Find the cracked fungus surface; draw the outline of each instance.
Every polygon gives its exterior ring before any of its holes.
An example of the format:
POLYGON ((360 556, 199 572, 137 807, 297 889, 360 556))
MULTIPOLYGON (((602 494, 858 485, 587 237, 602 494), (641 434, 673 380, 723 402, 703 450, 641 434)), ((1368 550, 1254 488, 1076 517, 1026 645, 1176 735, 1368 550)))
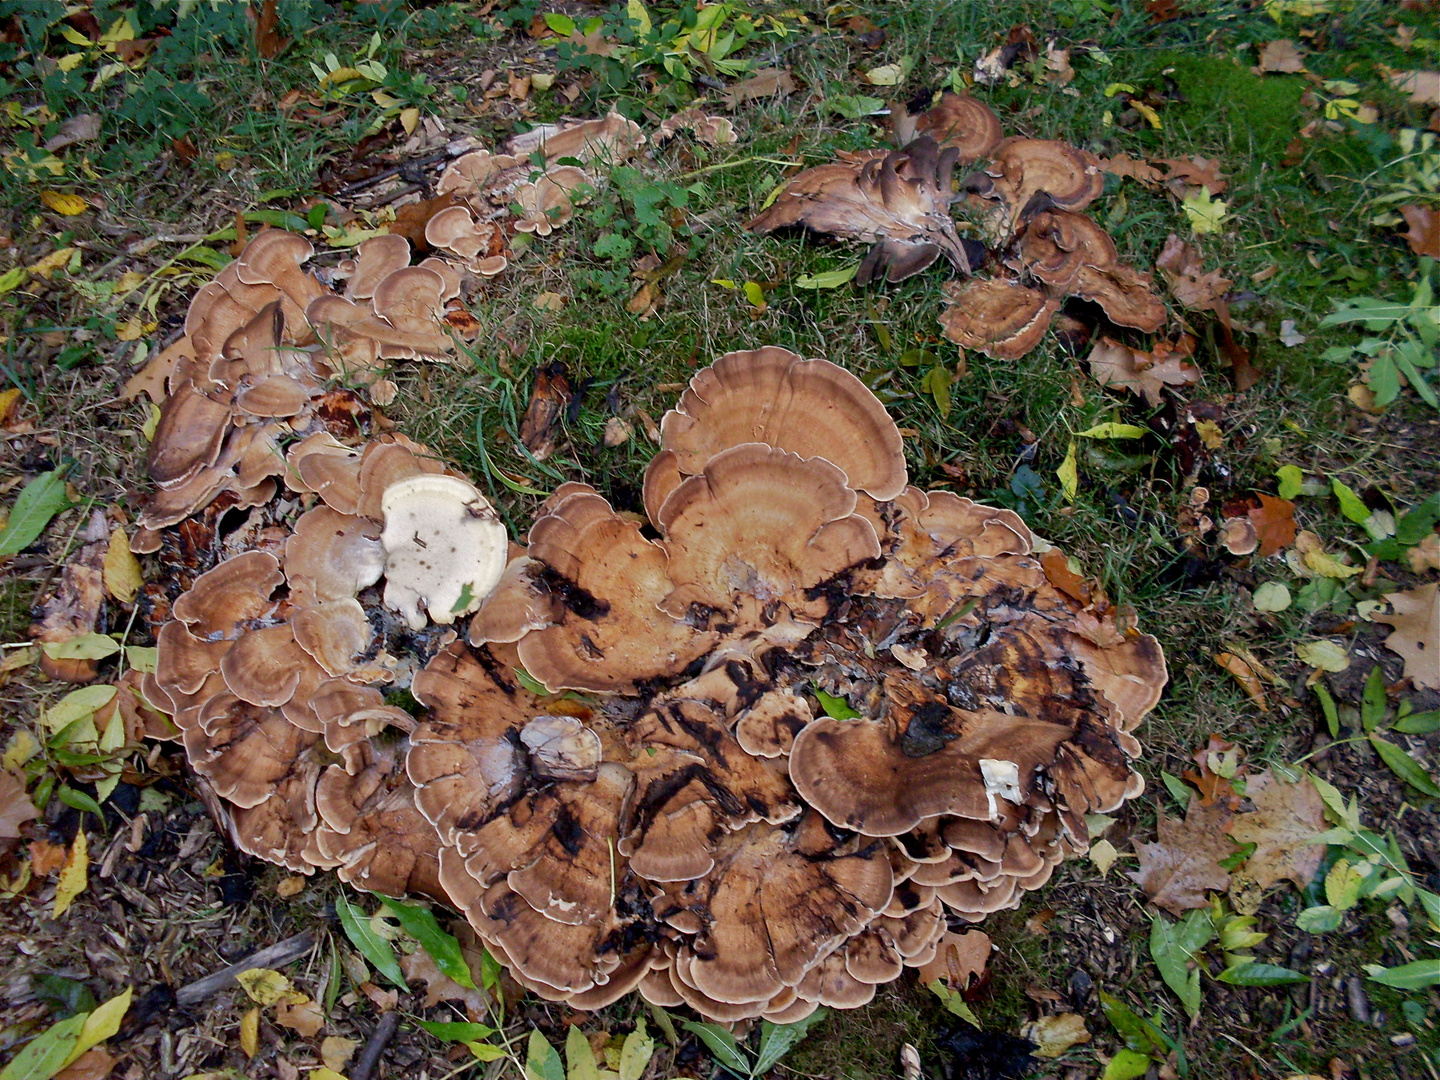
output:
MULTIPOLYGON (((420 445, 378 427, 373 412, 347 391, 323 391, 324 343, 306 341, 290 305, 240 278, 265 305, 243 311, 207 363, 183 357, 161 423, 186 434, 151 454, 158 489, 147 523, 179 573, 170 590, 153 586, 160 656, 145 698, 172 717, 188 756, 237 846, 301 872, 333 868, 345 881, 392 896, 419 892, 458 909, 519 982, 545 997, 592 1009, 634 990, 658 1005, 689 1005, 709 1019, 795 1021, 822 1005, 858 1007, 883 983, 934 959, 946 929, 1013 905, 1088 843, 1084 814, 1109 811, 1141 791, 1134 731, 1166 681, 1161 650, 1011 512, 908 486, 899 432, 870 392, 843 368, 772 347, 728 354, 700 373, 662 424, 662 448, 645 474, 643 521, 579 482, 561 485, 542 506, 523 545, 513 544, 474 486, 420 445), (234 392, 269 379, 279 364, 284 392, 250 399, 234 392), (246 427, 267 446, 246 474, 248 444, 227 452, 246 427), (413 714, 386 701, 402 687, 420 704, 413 714), (827 440, 815 443, 813 417, 826 417, 827 440)), ((299 245, 266 240, 280 263, 272 289, 315 304, 299 245)), ((437 304, 430 279, 402 283, 413 338, 428 339, 420 310, 437 304)), ((387 244, 356 272, 385 284, 406 269, 387 244)))

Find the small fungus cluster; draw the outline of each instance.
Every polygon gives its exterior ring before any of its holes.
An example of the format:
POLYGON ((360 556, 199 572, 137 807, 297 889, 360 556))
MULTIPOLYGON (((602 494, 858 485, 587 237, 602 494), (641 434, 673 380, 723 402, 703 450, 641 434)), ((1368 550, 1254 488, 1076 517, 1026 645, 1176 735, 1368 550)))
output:
POLYGON ((324 342, 309 344, 288 309, 314 310, 294 238, 262 238, 297 269, 269 288, 206 365, 217 386, 195 384, 199 356, 178 360, 150 462, 158 483, 224 474, 199 518, 149 517, 158 544, 208 546, 214 562, 171 604, 144 697, 173 717, 191 764, 213 791, 240 848, 303 873, 333 867, 345 881, 389 895, 417 892, 455 906, 517 980, 544 997, 594 1009, 631 992, 720 1021, 801 1019, 820 1005, 857 1007, 905 970, 932 962, 948 929, 1013 905, 1089 842, 1084 815, 1107 812, 1141 791, 1133 729, 1160 696, 1166 669, 1155 639, 1137 633, 1012 512, 909 486, 899 430, 864 384, 838 366, 771 347, 728 354, 697 374, 660 427, 661 447, 643 477, 643 521, 579 482, 561 485, 543 505, 521 549, 472 485, 341 390, 321 391, 324 342), (243 479, 222 449, 249 427, 270 441, 271 471, 243 479), (248 391, 274 378, 295 382, 294 409, 251 411, 248 391), (415 716, 385 697, 407 687, 423 709, 415 716), (220 536, 216 513, 245 515, 220 536))
POLYGON ((927 268, 942 254, 967 279, 946 284, 948 304, 939 319, 947 338, 997 359, 1016 360, 1038 344, 1067 297, 1096 303, 1111 323, 1152 333, 1164 326, 1167 310, 1151 289, 1151 277, 1122 263, 1113 240, 1098 223, 1081 212, 1103 193, 1102 163, 1089 152, 1061 141, 1017 137, 1003 138, 998 116, 977 99, 948 92, 918 115, 895 105, 891 124, 902 149, 842 152, 837 161, 799 172, 748 228, 763 234, 790 226, 873 244, 856 273, 862 286, 883 272, 889 281, 900 281, 927 268), (952 182, 956 166, 975 167, 967 176, 952 182), (971 277, 988 264, 995 270, 991 277, 971 277))

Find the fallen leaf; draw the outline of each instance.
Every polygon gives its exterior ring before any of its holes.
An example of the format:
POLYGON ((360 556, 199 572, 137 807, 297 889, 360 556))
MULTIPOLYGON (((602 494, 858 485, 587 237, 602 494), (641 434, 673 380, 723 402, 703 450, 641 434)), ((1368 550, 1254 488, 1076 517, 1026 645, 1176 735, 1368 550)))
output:
POLYGON ((563 362, 555 362, 543 366, 538 370, 531 398, 519 427, 520 441, 537 461, 543 461, 553 453, 556 447, 561 421, 569 404, 572 392, 563 362))
POLYGON ((938 979, 956 991, 963 991, 972 979, 984 975, 992 950, 992 939, 982 931, 972 929, 960 932, 948 931, 941 939, 935 956, 931 962, 918 969, 919 982, 926 986, 938 979))
POLYGON ((1214 655, 1213 659, 1221 668, 1233 676, 1250 699, 1261 711, 1269 712, 1270 708, 1264 694, 1263 686, 1256 674, 1244 660, 1230 652, 1222 652, 1214 655))
POLYGON ((1101 839, 1092 844, 1090 848, 1089 857, 1099 871, 1102 877, 1106 876, 1109 870, 1118 859, 1118 852, 1109 840, 1101 839))
POLYGON ((104 1080, 109 1077, 117 1060, 103 1047, 93 1047, 82 1054, 56 1074, 53 1080, 104 1080))
POLYGON ((263 0, 258 8, 252 3, 246 13, 252 22, 254 42, 258 53, 263 59, 274 59, 289 43, 290 39, 281 37, 278 32, 279 20, 276 0, 263 0))
POLYGON ((1255 590, 1252 600, 1254 606, 1257 611, 1271 613, 1283 611, 1289 608, 1292 602, 1292 597, 1290 591, 1283 583, 1271 581, 1263 583, 1255 590))
POLYGON ((1232 284, 1231 279, 1225 278, 1217 271, 1203 272, 1201 254, 1198 248, 1173 233, 1168 236, 1155 265, 1165 277, 1176 300, 1187 309, 1195 311, 1215 310, 1216 304, 1222 301, 1232 284))
POLYGON ((1296 328, 1296 320, 1288 319, 1281 322, 1279 337, 1281 343, 1287 347, 1292 348, 1305 343, 1309 340, 1307 336, 1298 332, 1296 328))
POLYGON ((290 1028, 305 1038, 313 1038, 324 1027, 326 1020, 323 1010, 319 1003, 307 998, 292 1005, 281 1005, 276 1009, 275 1020, 278 1024, 290 1028))
POLYGON ((488 998, 484 990, 463 986, 442 972, 431 955, 422 948, 401 957, 399 962, 406 979, 423 981, 426 987, 425 1007, 429 1008, 443 1001, 457 1001, 464 1005, 468 1013, 482 1014, 488 1006, 488 998))
POLYGON ((239 1027, 239 1041, 242 1050, 248 1058, 253 1058, 259 1049, 258 1043, 260 1010, 258 1006, 252 1006, 242 1017, 239 1027))
POLYGON ((756 71, 748 78, 731 86, 724 96, 725 105, 732 109, 743 102, 757 98, 791 94, 796 90, 795 80, 788 69, 768 68, 756 71))
POLYGON ((1199 381, 1200 370, 1186 360, 1194 351, 1195 339, 1187 335, 1175 343, 1158 341, 1150 353, 1124 344, 1112 338, 1102 337, 1088 357, 1091 374, 1101 385, 1129 390, 1144 397, 1151 406, 1159 406, 1163 401, 1162 393, 1163 387, 1192 385, 1199 381))
POLYGON ((123 603, 129 603, 133 601, 143 581, 140 564, 130 549, 128 537, 123 529, 117 528, 112 532, 102 567, 103 585, 111 597, 123 603))
POLYGON ((51 190, 42 190, 40 196, 41 202, 50 209, 63 216, 75 216, 81 214, 88 208, 88 204, 83 197, 69 193, 63 193, 51 190))
POLYGON ((1189 222, 1193 233, 1200 235, 1220 232, 1228 211, 1228 204, 1221 200, 1213 198, 1206 188, 1198 188, 1193 192, 1186 195, 1181 201, 1181 207, 1189 222))
POLYGON ((1393 615, 1375 615, 1373 620, 1390 625, 1393 629, 1385 641, 1385 646, 1405 659, 1404 672, 1418 689, 1440 689, 1440 587, 1432 583, 1408 591, 1392 593, 1386 597, 1395 611, 1393 615))
POLYGON ((1440 214, 1433 207, 1416 204, 1408 204, 1401 207, 1399 211, 1409 227, 1407 233, 1403 234, 1414 254, 1440 258, 1440 214))
POLYGON ((82 827, 77 833, 65 863, 58 877, 52 911, 52 917, 57 919, 64 915, 74 900, 88 885, 88 846, 85 832, 82 827))
POLYGON ((1230 857, 1235 849, 1224 833, 1232 812, 1222 800, 1207 807, 1197 798, 1192 801, 1183 820, 1168 817, 1162 809, 1157 817, 1157 843, 1134 843, 1140 860, 1139 870, 1126 874, 1139 884, 1153 903, 1177 915, 1185 910, 1210 906, 1205 891, 1226 889, 1231 877, 1219 864, 1219 860, 1230 857))
POLYGON ((1261 505, 1248 511, 1248 515, 1258 534, 1258 553, 1262 558, 1276 554, 1294 542, 1297 534, 1297 529, 1294 517, 1295 504, 1289 500, 1276 498, 1263 493, 1256 493, 1261 505))
POLYGON ((1320 670, 1336 673, 1346 670, 1350 667, 1351 659, 1343 646, 1328 639, 1321 639, 1296 645, 1296 655, 1303 663, 1320 670))
POLYGON ((302 1003, 308 999, 304 994, 295 989, 290 980, 278 971, 264 968, 250 968, 235 975, 236 981, 250 998, 258 1005, 267 1006, 282 1004, 292 1005, 302 1003))
POLYGON ((1391 84, 1403 92, 1410 93, 1410 103, 1424 105, 1440 105, 1440 71, 1408 71, 1390 73, 1391 84))
POLYGON ((44 877, 56 872, 63 866, 68 854, 68 850, 64 845, 52 843, 42 839, 31 842, 29 846, 31 868, 35 877, 44 877))
POLYGON ((1253 812, 1234 815, 1229 824, 1229 833, 1240 844, 1254 843, 1256 847, 1236 876, 1263 889, 1286 877, 1303 890, 1314 877, 1325 855, 1324 845, 1311 843, 1314 837, 1325 829, 1324 804, 1319 792, 1306 776, 1291 784, 1267 770, 1249 779, 1245 793, 1257 809, 1253 812))
POLYGON ((282 898, 290 898, 299 894, 304 889, 308 879, 301 875, 291 875, 281 880, 276 887, 276 895, 282 898))
POLYGON ((38 816, 38 812, 28 797, 24 785, 8 771, 0 771, 0 840, 17 839, 21 836, 20 826, 38 816))
POLYGON ((58 150, 76 143, 92 141, 99 137, 101 129, 101 117, 94 113, 84 113, 71 118, 63 123, 56 135, 45 142, 44 149, 48 152, 53 153, 58 150))
POLYGON ((544 292, 537 295, 531 305, 537 310, 543 311, 558 312, 563 308, 565 301, 563 296, 554 292, 544 292))
POLYGON ((1062 1013, 1044 1016, 1023 1026, 1020 1033, 1022 1037, 1036 1044, 1034 1055, 1045 1058, 1057 1058, 1076 1045, 1087 1043, 1092 1039, 1082 1017, 1074 1013, 1062 1013))
POLYGON ((1294 540, 1294 548, 1305 568, 1317 575, 1342 580, 1363 573, 1363 567, 1351 566, 1341 562, 1324 550, 1323 543, 1318 535, 1307 530, 1298 531, 1294 540))
POLYGON ((320 1043, 320 1053, 322 1062, 325 1067, 337 1072, 341 1072, 351 1059, 359 1045, 357 1040, 336 1036, 328 1036, 320 1043))
POLYGON ((76 252, 76 248, 66 247, 55 250, 27 268, 29 272, 47 281, 51 280, 54 274, 67 266, 76 252))
POLYGON ((1259 62, 1256 69, 1260 73, 1297 73, 1305 70, 1303 58, 1293 40, 1287 38, 1269 42, 1262 46, 1259 52, 1259 62))
POLYGON ((613 416, 606 420, 603 432, 603 445, 612 448, 621 445, 629 440, 633 432, 633 427, 621 417, 613 416))
POLYGON ((64 482, 64 469, 41 474, 27 484, 16 499, 0 533, 0 557, 16 554, 35 541, 53 516, 73 505, 64 482))

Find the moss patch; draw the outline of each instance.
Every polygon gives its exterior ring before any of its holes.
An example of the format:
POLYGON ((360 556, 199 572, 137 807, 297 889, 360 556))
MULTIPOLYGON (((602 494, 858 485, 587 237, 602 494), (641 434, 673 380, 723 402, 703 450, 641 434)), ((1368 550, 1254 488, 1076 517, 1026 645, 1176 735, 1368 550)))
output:
POLYGON ((1165 111, 1166 121, 1196 141, 1243 152, 1254 169, 1262 161, 1275 165, 1284 155, 1286 145, 1298 134, 1300 99, 1308 84, 1300 76, 1271 74, 1260 78, 1230 59, 1165 52, 1155 56, 1149 76, 1156 81, 1166 76, 1175 81, 1183 98, 1165 111))

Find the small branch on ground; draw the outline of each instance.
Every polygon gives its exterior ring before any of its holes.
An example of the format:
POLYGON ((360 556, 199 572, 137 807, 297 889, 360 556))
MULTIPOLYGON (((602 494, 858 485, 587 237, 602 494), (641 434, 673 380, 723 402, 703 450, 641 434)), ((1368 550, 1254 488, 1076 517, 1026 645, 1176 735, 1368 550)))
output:
POLYGON ((391 1011, 383 1014, 363 1049, 355 1067, 350 1073, 350 1080, 371 1080, 386 1046, 397 1030, 399 1022, 398 1012, 391 1011))
POLYGON ((176 1002, 181 1005, 193 1005, 236 983, 236 975, 251 968, 279 968, 307 954, 314 948, 315 940, 313 932, 307 931, 260 950, 222 970, 203 977, 188 984, 176 991, 176 1002))

